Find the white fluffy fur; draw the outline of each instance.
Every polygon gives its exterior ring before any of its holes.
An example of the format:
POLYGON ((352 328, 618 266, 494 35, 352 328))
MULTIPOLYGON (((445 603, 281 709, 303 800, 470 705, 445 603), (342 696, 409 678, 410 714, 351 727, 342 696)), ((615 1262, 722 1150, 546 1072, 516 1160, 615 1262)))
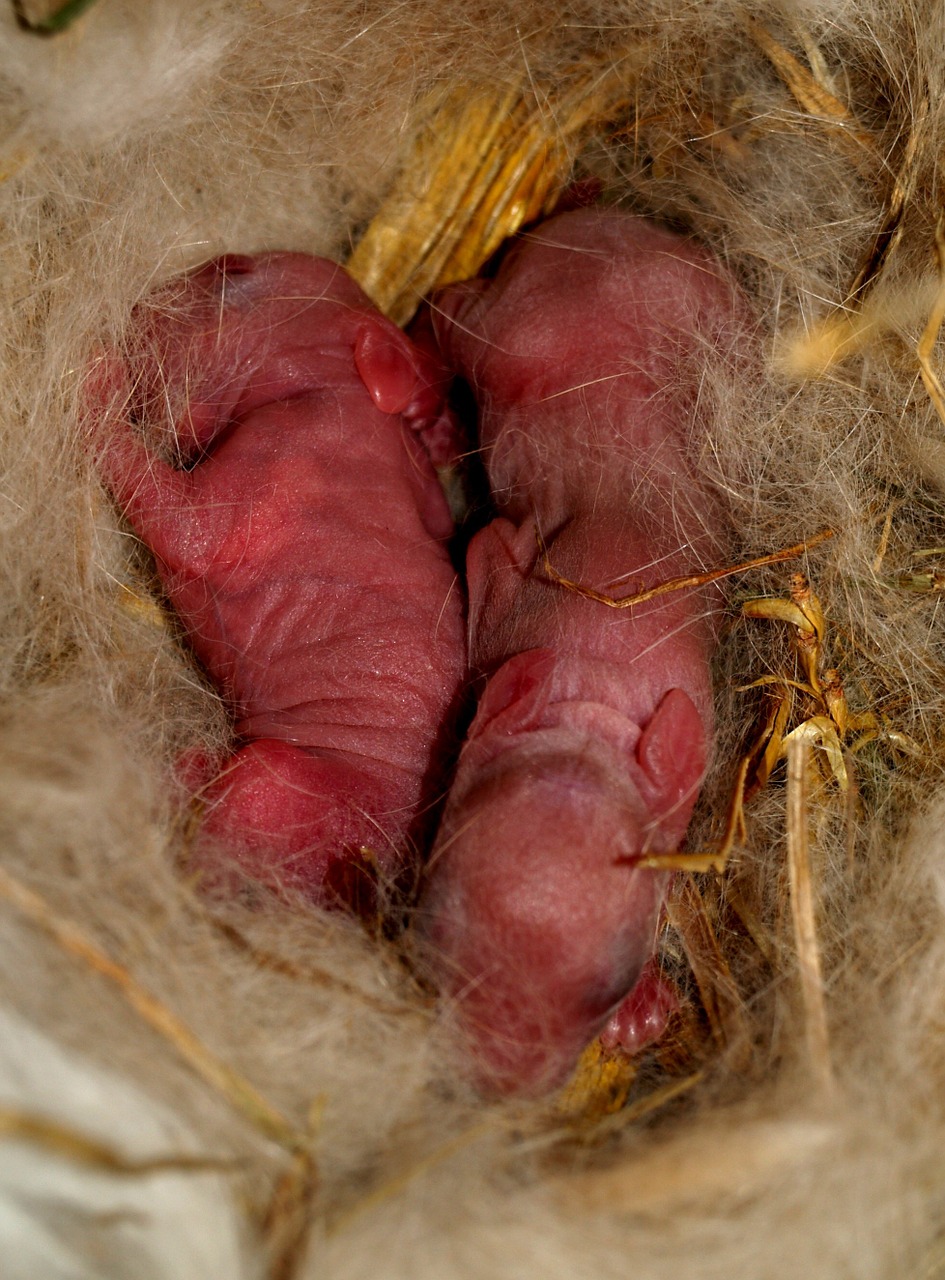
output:
MULTIPOLYGON (((888 583, 916 550, 945 544, 943 429, 920 383, 914 352, 930 291, 945 62, 945 23, 937 0, 754 5, 752 10, 802 61, 819 48, 836 90, 890 161, 858 168, 846 142, 802 112, 745 28, 742 5, 661 0, 493 0, 477 6, 416 0, 261 0, 256 4, 102 0, 66 33, 47 39, 25 33, 0 9, 0 818, 4 869, 44 897, 45 924, 0 895, 0 1108, 45 1116, 134 1160, 171 1151, 234 1162, 223 1170, 120 1173, 86 1165, 38 1140, 0 1140, 0 1271, 13 1276, 281 1277, 258 1224, 290 1158, 182 1058, 172 1039, 150 1030, 109 980, 51 936, 48 912, 73 922, 301 1131, 312 1117, 317 1175, 308 1252, 291 1256, 297 1277, 445 1280, 530 1276, 790 1278, 937 1274, 943 1260, 945 976, 945 653, 938 597, 906 594, 888 583), (393 947, 348 921, 286 910, 226 915, 257 949, 239 948, 212 920, 174 864, 185 837, 167 769, 181 749, 225 734, 225 716, 168 630, 148 611, 148 570, 87 466, 79 410, 82 379, 101 344, 120 339, 132 305, 157 281, 220 250, 298 249, 343 256, 406 153, 411 103, 441 80, 481 82, 527 63, 536 80, 558 77, 575 51, 649 41, 652 49, 637 94, 649 119, 641 139, 590 146, 584 161, 613 198, 688 226, 729 260, 757 305, 763 384, 731 388, 703 461, 729 488, 746 555, 775 549, 830 524, 840 533, 807 564, 830 618, 852 703, 874 702, 922 747, 921 763, 864 756, 852 871, 842 823, 825 810, 818 847, 821 937, 835 1086, 825 1094, 807 1056, 787 925, 776 923, 784 831, 784 787, 774 783, 752 808, 744 865, 780 953, 770 972, 756 960, 735 974, 749 996, 741 1015, 751 1052, 718 1051, 688 1101, 639 1124, 615 1118, 576 1133, 541 1109, 486 1106, 464 1088, 449 1061, 449 1012, 438 1018, 393 947), (876 231, 914 119, 924 119, 902 234, 873 301, 887 331, 818 381, 791 383, 776 360, 783 337, 812 326, 840 302, 876 231), (882 582, 871 571, 888 508, 895 512, 882 582), (707 139, 731 126, 736 151, 713 150, 707 139)), ((713 835, 747 720, 738 685, 784 660, 785 631, 762 623, 735 625, 721 653, 718 769, 695 839, 713 835)), ((787 570, 778 567, 732 591, 784 591, 787 570)))
POLYGON ((119 1141, 119 1154, 141 1166, 120 1175, 68 1159, 54 1160, 30 1141, 10 1141, 0 1148, 0 1251, 8 1280, 28 1280, 40 1276, 136 1277, 146 1273, 172 1275, 182 1280, 204 1280, 210 1274, 240 1275, 242 1239, 232 1187, 217 1169, 175 1169, 173 1164, 148 1166, 147 1161, 179 1161, 201 1155, 181 1118, 157 1103, 128 1080, 87 1063, 79 1052, 70 1053, 17 1014, 5 1010, 0 1017, 0 1096, 2 1104, 74 1126, 79 1118, 84 1136, 110 1147, 119 1141))

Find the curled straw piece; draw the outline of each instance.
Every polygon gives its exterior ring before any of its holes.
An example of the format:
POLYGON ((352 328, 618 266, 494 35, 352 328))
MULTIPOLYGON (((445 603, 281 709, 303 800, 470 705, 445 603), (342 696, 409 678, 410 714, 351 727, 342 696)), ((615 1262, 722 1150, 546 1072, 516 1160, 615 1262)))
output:
POLYGON ((542 535, 536 524, 536 539, 542 559, 543 570, 547 577, 557 584, 586 598, 616 609, 629 608, 665 594, 706 585, 743 572, 796 558, 835 535, 833 529, 826 529, 805 541, 781 550, 730 566, 697 574, 677 577, 624 596, 612 596, 568 579, 556 571, 550 561, 550 556, 542 535))
POLYGON ((476 91, 467 86, 431 98, 423 105, 417 139, 393 186, 346 264, 349 272, 382 311, 398 324, 408 324, 423 297, 447 284, 475 276, 500 245, 524 225, 553 210, 570 177, 573 152, 591 129, 616 116, 629 101, 646 50, 643 45, 599 59, 582 60, 565 86, 536 88, 521 81, 506 87, 476 91))

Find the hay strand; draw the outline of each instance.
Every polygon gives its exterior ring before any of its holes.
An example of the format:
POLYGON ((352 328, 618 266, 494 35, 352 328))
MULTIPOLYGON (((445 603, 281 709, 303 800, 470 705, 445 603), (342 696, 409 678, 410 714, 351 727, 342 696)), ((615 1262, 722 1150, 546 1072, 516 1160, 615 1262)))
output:
POLYGON ((811 1070, 820 1088, 827 1094, 832 1090, 833 1076, 821 961, 815 913, 815 895, 813 886, 810 847, 810 818, 808 806, 808 781, 810 774, 810 744, 804 737, 791 737, 787 745, 788 764, 786 830, 791 913, 794 935, 794 944, 804 1015, 804 1033, 811 1070))

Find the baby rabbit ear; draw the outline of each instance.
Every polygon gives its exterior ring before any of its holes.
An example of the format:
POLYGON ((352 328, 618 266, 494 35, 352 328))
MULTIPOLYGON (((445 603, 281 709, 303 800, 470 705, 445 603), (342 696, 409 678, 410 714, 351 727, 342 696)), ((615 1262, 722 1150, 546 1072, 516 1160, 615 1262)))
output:
POLYGON ((354 356, 357 371, 377 407, 384 413, 392 414, 403 413, 413 400, 419 381, 418 356, 410 340, 395 326, 379 319, 371 318, 359 330, 355 339, 354 356))
POLYGON ((682 689, 672 688, 664 695, 642 733, 636 748, 637 760, 661 811, 665 813, 694 796, 704 777, 707 761, 706 735, 702 720, 690 697, 682 689))
POLYGON ((533 649, 517 655, 508 661, 489 679, 468 735, 471 740, 488 728, 510 736, 536 728, 548 703, 551 690, 551 680, 555 666, 555 652, 550 649, 533 649))

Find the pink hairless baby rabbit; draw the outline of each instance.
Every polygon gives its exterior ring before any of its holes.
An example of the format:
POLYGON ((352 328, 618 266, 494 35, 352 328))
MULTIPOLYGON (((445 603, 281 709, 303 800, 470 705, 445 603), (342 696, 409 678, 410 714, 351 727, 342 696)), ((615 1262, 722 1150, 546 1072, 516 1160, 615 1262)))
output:
POLYGON ((647 971, 669 874, 639 865, 640 855, 675 850, 683 838, 704 775, 713 734, 710 668, 722 596, 710 588, 671 592, 627 610, 614 610, 568 589, 544 569, 537 534, 541 533, 555 573, 599 590, 618 580, 618 594, 716 566, 725 552, 727 521, 720 499, 698 476, 699 381, 706 360, 738 346, 745 333, 741 302, 731 282, 708 254, 672 233, 616 212, 585 210, 558 216, 519 240, 493 278, 450 287, 434 301, 434 326, 446 361, 470 384, 478 404, 481 445, 498 518, 475 536, 468 551, 470 660, 485 682, 435 845, 418 920, 437 979, 450 998, 476 1080, 488 1090, 537 1094, 563 1081, 586 1043, 605 1028, 634 1040, 666 1016, 665 994, 647 971))
POLYGON ((353 901, 363 892, 366 866, 395 877, 422 836, 441 790, 455 701, 465 670, 462 599, 446 545, 452 522, 419 434, 435 426, 443 410, 434 367, 333 262, 296 254, 224 258, 172 284, 141 310, 128 358, 106 357, 98 383, 113 403, 124 390, 122 409, 105 413, 96 427, 97 464, 130 524, 152 551, 165 592, 182 620, 194 652, 233 711, 239 747, 207 783, 199 852, 209 882, 250 876, 275 887, 301 890, 315 902, 353 901), (173 465, 156 455, 162 426, 173 465))

